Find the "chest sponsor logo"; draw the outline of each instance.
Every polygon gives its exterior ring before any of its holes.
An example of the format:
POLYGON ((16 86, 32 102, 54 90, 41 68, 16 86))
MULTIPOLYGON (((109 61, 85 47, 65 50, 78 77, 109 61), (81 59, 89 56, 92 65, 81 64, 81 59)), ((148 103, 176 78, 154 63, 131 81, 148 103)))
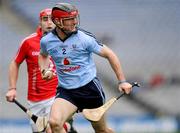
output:
POLYGON ((63 65, 70 65, 70 59, 66 58, 64 58, 63 61, 63 65))
POLYGON ((78 66, 72 66, 64 68, 61 68, 60 71, 65 72, 71 72, 77 70, 81 68, 80 65, 76 65, 78 66))
POLYGON ((32 56, 38 56, 40 52, 36 51, 33 51, 32 54, 32 56))
POLYGON ((65 57, 62 61, 63 66, 64 64, 64 68, 61 68, 60 71, 67 72, 75 71, 76 70, 80 69, 80 65, 73 66, 69 66, 67 65, 71 65, 71 60, 70 59, 66 57, 66 59, 65 57))

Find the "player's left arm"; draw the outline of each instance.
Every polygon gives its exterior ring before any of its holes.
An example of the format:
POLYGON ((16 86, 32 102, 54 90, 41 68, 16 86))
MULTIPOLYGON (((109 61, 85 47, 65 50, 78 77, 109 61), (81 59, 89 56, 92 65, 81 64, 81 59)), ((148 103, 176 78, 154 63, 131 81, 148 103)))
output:
POLYGON ((126 92, 125 93, 129 94, 131 92, 132 86, 130 83, 126 82, 126 79, 123 72, 121 64, 118 57, 117 56, 112 50, 105 45, 104 44, 99 54, 101 56, 107 59, 109 62, 111 66, 114 71, 119 82, 119 90, 122 91, 122 90, 126 92))

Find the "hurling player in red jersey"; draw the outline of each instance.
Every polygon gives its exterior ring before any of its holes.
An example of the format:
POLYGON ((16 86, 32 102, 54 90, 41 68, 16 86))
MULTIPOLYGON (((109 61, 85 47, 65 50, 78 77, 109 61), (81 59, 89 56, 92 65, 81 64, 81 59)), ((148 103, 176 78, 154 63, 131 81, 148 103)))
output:
MULTIPOLYGON (((52 75, 52 80, 46 80, 42 79, 41 74, 38 63, 38 57, 40 49, 40 41, 41 37, 51 31, 55 26, 52 21, 51 18, 51 9, 45 9, 40 12, 39 17, 39 25, 36 32, 25 38, 22 42, 15 57, 10 64, 9 71, 9 89, 6 95, 6 97, 7 101, 12 102, 14 98, 18 97, 17 96, 17 92, 16 87, 18 78, 18 74, 21 63, 25 60, 27 64, 28 78, 28 88, 27 97, 28 107, 32 112, 33 113, 39 116, 45 116, 49 115, 50 109, 55 97, 56 93, 56 89, 58 82, 57 77, 52 75)), ((31 125, 33 133, 37 132, 37 129, 34 123, 31 120, 31 125)), ((55 69, 53 63, 51 63, 50 67, 52 71, 54 71, 55 74, 55 69)), ((49 126, 46 130, 46 133, 52 133, 52 132, 49 126)), ((74 131, 70 131, 68 132, 75 133, 76 133, 75 129, 74 131)), ((67 126, 68 125, 63 126, 66 128, 67 126)))

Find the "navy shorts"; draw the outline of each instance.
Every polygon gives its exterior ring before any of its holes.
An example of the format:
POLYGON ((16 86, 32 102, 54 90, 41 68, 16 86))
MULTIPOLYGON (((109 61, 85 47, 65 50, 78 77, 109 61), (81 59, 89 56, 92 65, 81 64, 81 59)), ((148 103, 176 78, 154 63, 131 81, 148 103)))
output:
POLYGON ((73 104, 77 107, 79 112, 83 112, 81 111, 86 108, 86 109, 90 109, 99 107, 104 104, 105 100, 105 95, 103 91, 102 86, 100 83, 99 79, 96 76, 94 79, 87 84, 81 87, 73 89, 67 89, 60 87, 57 88, 56 98, 61 98, 65 99, 73 104))

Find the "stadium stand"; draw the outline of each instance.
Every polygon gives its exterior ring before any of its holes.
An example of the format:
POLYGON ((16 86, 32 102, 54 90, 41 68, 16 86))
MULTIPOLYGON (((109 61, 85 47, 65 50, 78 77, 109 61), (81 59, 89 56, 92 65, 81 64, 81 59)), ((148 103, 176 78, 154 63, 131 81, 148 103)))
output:
MULTIPOLYGON (((82 2, 75 1, 71 1, 74 5, 75 3, 80 10, 81 26, 84 28, 89 30, 97 35, 101 40, 105 36, 107 39, 108 44, 119 56, 122 61, 124 71, 129 81, 137 81, 141 83, 141 88, 135 88, 132 95, 129 97, 124 97, 117 102, 108 112, 109 118, 113 117, 126 116, 140 117, 146 115, 153 117, 162 117, 160 116, 172 117, 169 121, 174 124, 169 124, 169 129, 162 129, 163 132, 174 131, 180 127, 173 118, 177 118, 179 121, 180 111, 179 104, 180 98, 179 83, 180 53, 180 41, 179 37, 180 31, 180 20, 179 16, 180 12, 179 8, 180 4, 179 0, 175 0, 171 1, 167 0, 153 0, 149 1, 137 0, 132 1, 128 0, 124 1, 120 0, 105 1, 87 0, 82 2), (163 77, 153 78, 157 74, 161 74, 163 77)), ((22 0, 2 0, 1 4, 8 8, 3 10, 1 5, 0 18, 0 33, 1 37, 0 54, 0 61, 3 62, 0 66, 0 74, 5 76, 0 76, 1 92, 1 106, 5 108, 0 110, 0 119, 9 118, 23 118, 24 116, 22 112, 17 110, 17 108, 8 104, 3 98, 7 87, 7 67, 11 59, 15 53, 21 39, 33 31, 37 24, 37 13, 42 9, 46 7, 51 7, 60 0, 45 1, 47 2, 38 1, 34 2, 30 1, 22 2, 22 0), (7 109, 10 113, 5 113, 7 109), (8 50, 8 56, 4 56, 7 54, 8 50), (18 20, 15 19, 17 16, 18 20)), ((109 91, 116 88, 116 80, 107 62, 103 60, 97 60, 97 66, 99 71, 98 75, 103 77, 104 85, 106 89, 107 99, 117 94, 117 91, 109 91)), ((22 76, 22 84, 18 87, 26 89, 26 79, 22 76)), ((131 129, 127 130, 128 128, 123 129, 119 127, 117 131, 131 131, 131 129)), ((25 92, 21 88, 23 96, 22 99, 26 96, 25 92)), ((84 122, 82 119, 77 125, 78 126, 84 122)), ((117 122, 124 126, 122 122, 117 122)), ((100 58, 95 56, 95 59, 100 58)), ((67 2, 62 0, 61 2, 67 2)))

